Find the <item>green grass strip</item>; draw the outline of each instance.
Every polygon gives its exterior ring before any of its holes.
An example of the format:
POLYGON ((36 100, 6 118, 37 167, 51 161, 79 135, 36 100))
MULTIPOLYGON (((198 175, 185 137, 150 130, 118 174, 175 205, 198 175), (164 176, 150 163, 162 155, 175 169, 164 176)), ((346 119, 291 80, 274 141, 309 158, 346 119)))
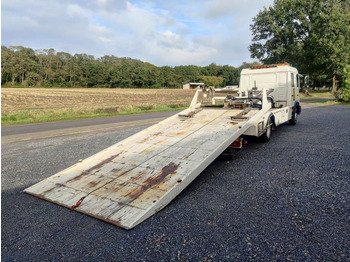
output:
POLYGON ((309 95, 302 94, 300 95, 301 99, 305 100, 309 99, 322 98, 330 98, 330 99, 334 98, 334 95, 329 92, 322 92, 310 91, 309 95))
POLYGON ((314 101, 309 103, 309 105, 314 106, 324 106, 341 105, 348 105, 350 104, 343 101, 338 101, 334 99, 328 99, 330 100, 314 101))
POLYGON ((53 121, 82 119, 89 118, 124 115, 146 113, 155 112, 159 112, 176 111, 183 110, 189 107, 189 104, 177 104, 173 105, 145 105, 131 106, 133 105, 118 107, 94 108, 80 108, 58 109, 51 109, 29 110, 14 111, 2 112, 1 119, 2 126, 9 125, 50 122, 53 121))

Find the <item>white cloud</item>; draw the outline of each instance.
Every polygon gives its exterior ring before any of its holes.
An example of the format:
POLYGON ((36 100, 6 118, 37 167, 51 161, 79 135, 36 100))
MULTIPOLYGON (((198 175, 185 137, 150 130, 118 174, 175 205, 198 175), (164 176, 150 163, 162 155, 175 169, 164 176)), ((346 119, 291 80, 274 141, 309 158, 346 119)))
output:
POLYGON ((158 42, 158 44, 165 47, 181 49, 185 49, 186 47, 186 41, 183 39, 182 39, 180 35, 176 34, 169 30, 166 30, 159 39, 158 42))
POLYGON ((34 49, 45 48, 51 48, 72 53, 83 53, 92 54, 96 56, 111 55, 136 58, 158 65, 173 65, 187 64, 206 65, 212 62, 219 64, 230 64, 238 67, 243 61, 250 61, 248 49, 251 37, 249 29, 252 19, 262 7, 272 4, 273 0, 251 0, 248 6, 244 1, 232 0, 187 1, 183 0, 177 1, 143 0, 97 0, 93 1, 79 0, 74 1, 60 0, 39 1, 35 0, 2 0, 2 45, 23 45, 34 49))

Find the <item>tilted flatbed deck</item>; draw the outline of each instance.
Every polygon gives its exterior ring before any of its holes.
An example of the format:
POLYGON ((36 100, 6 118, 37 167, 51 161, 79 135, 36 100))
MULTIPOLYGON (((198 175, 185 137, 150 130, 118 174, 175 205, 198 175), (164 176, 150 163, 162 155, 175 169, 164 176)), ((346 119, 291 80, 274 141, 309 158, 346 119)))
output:
POLYGON ((274 65, 260 66, 242 70, 239 89, 216 89, 212 87, 197 90, 189 108, 178 115, 173 116, 134 135, 80 162, 73 166, 26 189, 25 192, 95 217, 127 229, 132 228, 163 208, 188 185, 214 160, 242 134, 259 137, 264 141, 269 141, 272 128, 287 121, 294 125, 301 110, 300 106, 299 90, 300 84, 298 71, 287 64, 274 65))
POLYGON ((207 108, 195 111, 191 108, 181 112, 182 117, 175 115, 128 138, 26 189, 25 192, 67 207, 75 206, 75 210, 103 220, 127 229, 132 228, 163 208, 173 199, 188 185, 214 160, 237 138, 266 113, 268 109, 252 109, 238 121, 232 120, 231 116, 238 116, 245 110, 241 109, 207 108))

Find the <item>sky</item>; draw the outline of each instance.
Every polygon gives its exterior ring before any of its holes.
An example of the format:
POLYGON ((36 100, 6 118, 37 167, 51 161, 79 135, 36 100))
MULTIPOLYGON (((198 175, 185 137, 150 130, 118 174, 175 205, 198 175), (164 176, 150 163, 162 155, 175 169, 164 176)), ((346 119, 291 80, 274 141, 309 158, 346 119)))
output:
POLYGON ((273 4, 273 0, 176 0, 46 0, 1 0, 1 45, 8 46, 20 45, 34 49, 46 49, 53 48, 57 51, 63 51, 71 54, 82 53, 92 55, 96 58, 106 55, 113 55, 119 57, 129 57, 151 63, 158 66, 196 65, 203 66, 213 63, 238 67, 244 62, 257 61, 251 58, 248 48, 252 37, 249 27, 252 22, 252 18, 257 15, 260 10, 273 4))

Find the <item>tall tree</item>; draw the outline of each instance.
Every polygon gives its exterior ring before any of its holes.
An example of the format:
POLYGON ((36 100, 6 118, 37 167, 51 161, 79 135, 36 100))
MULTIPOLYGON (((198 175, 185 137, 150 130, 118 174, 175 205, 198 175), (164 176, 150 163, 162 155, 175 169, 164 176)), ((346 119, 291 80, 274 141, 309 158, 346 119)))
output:
POLYGON ((5 84, 7 82, 12 81, 12 69, 10 68, 11 62, 11 60, 13 56, 13 51, 4 46, 1 46, 1 84, 5 84))
POLYGON ((239 79, 240 71, 242 71, 237 69, 237 68, 227 65, 226 65, 219 67, 218 74, 219 77, 220 75, 223 79, 223 86, 239 84, 239 79))
POLYGON ((329 78, 333 78, 333 85, 336 90, 336 78, 340 78, 343 70, 346 64, 350 64, 350 0, 275 0, 273 6, 266 8, 259 12, 257 16, 253 18, 253 23, 251 27, 253 35, 252 43, 249 48, 252 57, 257 58, 264 63, 269 63, 288 62, 297 67, 303 72, 310 74, 314 77, 327 75, 329 78))
POLYGON ((35 53, 32 49, 20 46, 11 46, 10 49, 14 51, 13 59, 12 61, 12 65, 17 71, 17 77, 19 77, 19 81, 21 85, 24 85, 24 83, 27 73, 32 72, 30 71, 35 71, 36 61, 35 53))

